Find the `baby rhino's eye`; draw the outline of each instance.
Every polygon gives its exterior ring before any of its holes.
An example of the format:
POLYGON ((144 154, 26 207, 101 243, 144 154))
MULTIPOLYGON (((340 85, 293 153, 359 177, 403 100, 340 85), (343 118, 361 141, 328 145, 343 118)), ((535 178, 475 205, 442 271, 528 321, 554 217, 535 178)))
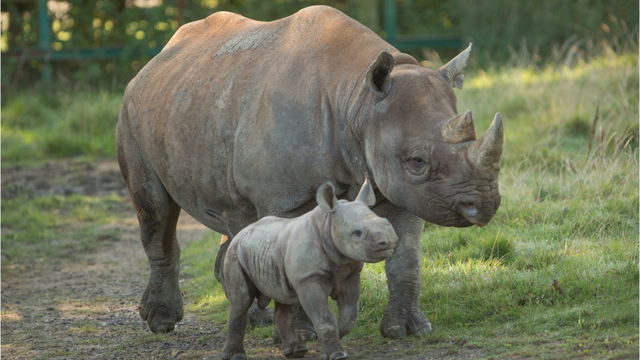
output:
POLYGON ((356 237, 360 237, 362 235, 362 231, 358 230, 356 230, 351 234, 354 235, 356 237))

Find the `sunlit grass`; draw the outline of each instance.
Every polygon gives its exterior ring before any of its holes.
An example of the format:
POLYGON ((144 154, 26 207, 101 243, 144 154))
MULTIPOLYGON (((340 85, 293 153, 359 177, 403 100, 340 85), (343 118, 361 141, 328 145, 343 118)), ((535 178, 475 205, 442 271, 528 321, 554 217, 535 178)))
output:
POLYGON ((550 65, 542 69, 527 68, 523 69, 515 68, 466 75, 467 82, 463 90, 456 90, 459 111, 472 109, 479 135, 486 130, 496 112, 501 112, 504 120, 505 134, 505 150, 501 163, 515 169, 525 158, 531 163, 526 165, 526 169, 541 162, 546 166, 558 167, 571 166, 589 155, 589 138, 591 138, 591 152, 612 154, 620 151, 627 146, 637 147, 638 137, 637 104, 638 100, 638 55, 609 55, 595 57, 587 63, 583 61, 571 68, 550 65), (595 113, 599 114, 594 128, 595 113))
POLYGON ((225 296, 223 287, 217 282, 213 273, 215 259, 219 248, 220 234, 212 232, 201 240, 192 242, 190 245, 182 250, 181 256, 183 267, 181 274, 182 277, 188 279, 182 287, 186 294, 188 301, 186 310, 198 313, 203 320, 218 323, 224 323, 227 319, 228 302, 225 296))

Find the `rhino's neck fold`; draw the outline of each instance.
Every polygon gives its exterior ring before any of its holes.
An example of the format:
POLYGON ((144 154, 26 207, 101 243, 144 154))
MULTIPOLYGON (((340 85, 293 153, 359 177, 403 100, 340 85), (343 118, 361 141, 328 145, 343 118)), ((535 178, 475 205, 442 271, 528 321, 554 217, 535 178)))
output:
POLYGON ((350 201, 354 199, 361 185, 365 179, 366 172, 371 176, 371 172, 367 165, 365 150, 365 133, 371 119, 372 95, 364 81, 365 72, 361 76, 357 81, 357 85, 351 89, 348 95, 343 97, 339 96, 337 98, 343 98, 347 99, 344 103, 338 102, 342 106, 338 106, 336 117, 338 125, 338 137, 340 144, 341 153, 346 167, 349 178, 346 183, 350 186, 350 192, 347 197, 350 201))

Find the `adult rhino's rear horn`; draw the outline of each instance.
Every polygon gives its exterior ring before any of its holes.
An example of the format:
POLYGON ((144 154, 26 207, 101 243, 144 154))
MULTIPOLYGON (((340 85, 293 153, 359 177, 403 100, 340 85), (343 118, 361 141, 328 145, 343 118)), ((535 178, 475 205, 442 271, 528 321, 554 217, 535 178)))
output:
POLYGON ((471 110, 465 112, 457 115, 446 121, 441 128, 441 134, 444 140, 450 143, 457 143, 476 140, 476 133, 471 110))
POLYGON ((452 87, 462 89, 463 85, 464 79, 463 71, 469 62, 472 45, 471 42, 468 47, 458 55, 438 70, 442 74, 452 87))
POLYGON ((501 115, 500 113, 496 113, 493 122, 485 134, 468 148, 468 159, 480 169, 497 172, 500 168, 500 158, 502 153, 503 143, 503 127, 501 115))

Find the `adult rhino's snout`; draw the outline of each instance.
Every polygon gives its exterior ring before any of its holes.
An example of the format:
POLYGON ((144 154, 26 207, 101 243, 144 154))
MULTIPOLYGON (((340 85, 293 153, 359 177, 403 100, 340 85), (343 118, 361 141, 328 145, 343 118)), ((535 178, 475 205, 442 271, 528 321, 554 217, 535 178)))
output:
POLYGON ((472 224, 482 227, 486 225, 489 221, 484 221, 479 215, 480 213, 475 205, 471 203, 461 203, 458 208, 459 214, 472 224))
POLYGON ((499 193, 494 201, 484 203, 472 201, 461 201, 457 207, 457 212, 471 224, 482 227, 489 223, 497 211, 500 203, 500 196, 499 193))

